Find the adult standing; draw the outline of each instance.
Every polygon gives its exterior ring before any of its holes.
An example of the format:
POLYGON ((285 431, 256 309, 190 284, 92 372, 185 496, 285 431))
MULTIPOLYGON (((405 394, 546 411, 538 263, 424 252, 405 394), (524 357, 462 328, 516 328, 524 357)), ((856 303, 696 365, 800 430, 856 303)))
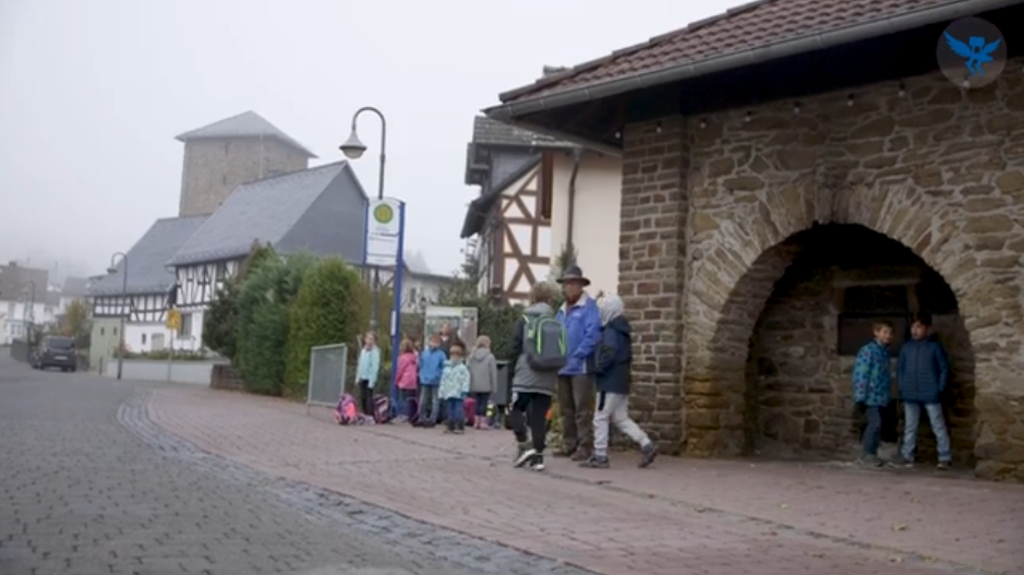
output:
POLYGON ((566 366, 558 372, 557 397, 562 434, 562 451, 555 455, 571 457, 575 461, 588 461, 593 453, 594 435, 593 420, 596 397, 596 351, 601 338, 601 324, 599 308, 595 300, 586 293, 585 288, 591 284, 578 265, 573 264, 566 267, 562 275, 557 281, 563 288, 565 299, 556 316, 566 329, 566 366))
POLYGON ((458 334, 453 331, 450 322, 445 321, 440 327, 439 335, 440 337, 440 348, 444 353, 446 358, 450 358, 450 350, 453 345, 457 345, 466 350, 465 346, 458 336, 458 334))

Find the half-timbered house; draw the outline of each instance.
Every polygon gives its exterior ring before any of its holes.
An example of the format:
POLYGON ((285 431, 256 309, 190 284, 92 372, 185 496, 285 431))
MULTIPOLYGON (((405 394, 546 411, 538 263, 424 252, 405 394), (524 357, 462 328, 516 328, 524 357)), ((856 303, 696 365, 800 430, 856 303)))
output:
POLYGON ((166 328, 166 311, 168 307, 168 295, 175 281, 174 273, 166 268, 165 262, 201 227, 207 216, 159 218, 116 265, 114 272, 90 282, 88 291, 92 304, 93 323, 90 365, 99 365, 102 358, 108 361, 113 355, 120 339, 119 329, 122 316, 125 321, 124 339, 127 350, 133 352, 148 352, 164 349, 170 345, 166 328))
POLYGON ((567 151, 575 147, 571 144, 482 117, 474 119, 474 134, 467 153, 466 184, 480 186, 480 196, 472 201, 468 209, 461 234, 462 238, 479 237, 474 250, 467 249, 467 257, 475 259, 480 268, 480 292, 498 296, 510 303, 524 303, 532 284, 548 279, 552 255, 551 226, 551 190, 553 165, 546 151, 567 151))
POLYGON ((239 186, 175 254, 163 262, 173 269, 176 282, 176 304, 182 314, 182 326, 178 337, 201 344, 203 316, 223 282, 233 277, 255 243, 272 245, 279 254, 286 255, 304 252, 317 256, 338 256, 351 263, 359 263, 362 256, 367 198, 348 162, 342 161, 309 169, 262 179, 239 186))

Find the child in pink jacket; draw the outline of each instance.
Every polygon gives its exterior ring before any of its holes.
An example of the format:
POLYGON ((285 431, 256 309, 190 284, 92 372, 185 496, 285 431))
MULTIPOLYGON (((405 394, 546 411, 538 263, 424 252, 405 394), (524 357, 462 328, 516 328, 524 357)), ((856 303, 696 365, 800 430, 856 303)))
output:
POLYGON ((398 407, 399 412, 404 419, 408 419, 414 413, 409 410, 413 407, 411 400, 417 398, 418 357, 411 341, 407 339, 401 342, 396 377, 396 384, 398 391, 400 405, 398 407))

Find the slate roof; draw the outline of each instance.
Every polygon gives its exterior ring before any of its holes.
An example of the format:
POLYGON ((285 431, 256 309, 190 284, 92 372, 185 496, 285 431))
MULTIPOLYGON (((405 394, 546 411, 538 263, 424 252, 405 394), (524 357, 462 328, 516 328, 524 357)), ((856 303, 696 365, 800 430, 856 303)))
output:
POLYGON ((948 0, 758 0, 729 10, 723 14, 692 23, 685 27, 653 38, 646 42, 618 50, 607 56, 577 65, 564 72, 543 77, 532 84, 503 93, 499 97, 503 103, 521 102, 575 89, 627 78, 634 75, 687 65, 696 65, 706 61, 803 37, 809 37, 875 21, 884 21, 893 17, 946 4, 956 4, 948 0))
POLYGON ((89 287, 90 281, 86 278, 67 276, 60 290, 60 296, 68 298, 75 298, 84 297, 89 294, 89 287))
POLYGON ((484 116, 474 117, 473 138, 472 143, 476 145, 491 146, 504 146, 554 148, 572 148, 577 146, 548 136, 540 134, 484 116))
POLYGON ((232 259, 244 256, 250 252, 254 241, 276 245, 290 231, 331 183, 344 171, 349 171, 360 195, 366 197, 347 162, 341 161, 301 171, 276 176, 241 185, 228 198, 206 221, 198 231, 174 254, 167 256, 166 265, 183 265, 232 259))
MULTIPOLYGON (((209 216, 202 215, 196 216, 158 219, 127 253, 128 266, 127 291, 132 294, 151 294, 167 292, 175 281, 175 273, 167 268, 166 262, 201 226, 209 216)), ((89 295, 117 295, 121 293, 124 274, 124 261, 119 261, 115 273, 105 275, 92 283, 89 289, 89 295)))
POLYGON ((26 267, 18 265, 0 265, 0 301, 18 301, 23 295, 27 299, 33 287, 28 285, 30 281, 34 285, 35 295, 35 300, 41 302, 45 300, 48 283, 48 270, 26 267))
POLYGON ((206 139, 251 138, 265 137, 274 138, 290 146, 303 153, 309 158, 318 158, 312 152, 252 110, 243 113, 176 136, 177 140, 184 142, 189 140, 206 139))

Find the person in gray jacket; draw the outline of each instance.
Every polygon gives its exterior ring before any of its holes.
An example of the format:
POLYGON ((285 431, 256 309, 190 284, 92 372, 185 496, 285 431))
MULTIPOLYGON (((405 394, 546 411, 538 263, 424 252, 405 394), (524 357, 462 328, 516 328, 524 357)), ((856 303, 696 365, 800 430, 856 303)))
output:
POLYGON ((544 451, 546 447, 547 413, 552 403, 552 397, 556 392, 557 372, 539 373, 529 368, 524 351, 524 338, 528 320, 544 316, 553 317, 554 311, 551 305, 556 295, 553 287, 546 283, 537 283, 530 290, 530 304, 524 312, 524 316, 514 325, 512 337, 512 364, 509 369, 513 373, 512 386, 513 397, 510 417, 518 446, 515 467, 528 466, 537 471, 544 470, 544 451))
POLYGON ((489 401, 497 386, 498 381, 497 362, 490 349, 491 341, 487 335, 482 335, 477 338, 476 346, 467 363, 471 375, 470 392, 475 401, 474 428, 482 430, 489 428, 485 420, 489 401))

